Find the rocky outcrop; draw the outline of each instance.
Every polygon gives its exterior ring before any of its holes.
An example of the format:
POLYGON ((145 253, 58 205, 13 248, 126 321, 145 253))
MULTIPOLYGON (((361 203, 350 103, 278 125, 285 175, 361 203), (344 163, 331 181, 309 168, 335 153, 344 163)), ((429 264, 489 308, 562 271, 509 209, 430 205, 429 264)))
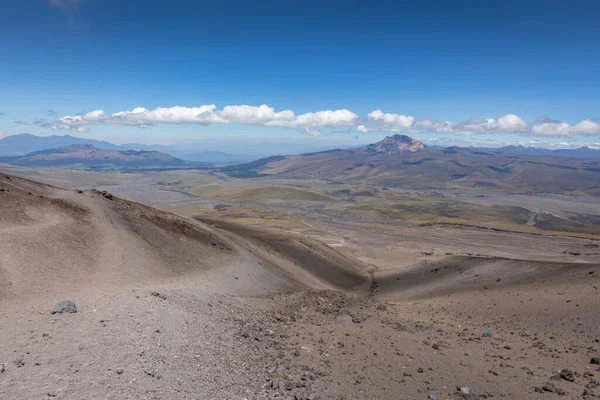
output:
POLYGON ((415 152, 425 148, 423 143, 415 139, 405 135, 400 135, 396 134, 385 138, 379 142, 369 145, 365 148, 365 152, 372 154, 387 154, 389 155, 400 154, 408 152, 415 152))

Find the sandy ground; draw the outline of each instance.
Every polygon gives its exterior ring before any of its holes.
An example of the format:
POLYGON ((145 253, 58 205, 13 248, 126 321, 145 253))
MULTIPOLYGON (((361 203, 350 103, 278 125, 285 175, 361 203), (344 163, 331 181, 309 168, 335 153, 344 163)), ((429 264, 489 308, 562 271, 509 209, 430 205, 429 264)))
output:
POLYGON ((530 399, 559 397, 591 399, 600 394, 600 365, 590 363, 600 355, 600 267, 592 253, 582 258, 564 254, 564 249, 590 244, 568 238, 537 238, 528 243, 508 234, 487 237, 490 244, 485 254, 468 256, 464 235, 478 235, 470 231, 454 238, 466 251, 458 251, 447 234, 417 246, 418 239, 370 245, 369 239, 345 238, 342 246, 332 248, 315 239, 295 233, 243 227, 214 220, 191 221, 95 191, 61 190, 14 177, 0 176, 0 398, 13 399, 368 399, 487 398, 530 399), (53 305, 66 299, 76 302, 79 311, 74 314, 49 314, 53 305), (488 327, 496 337, 481 336, 488 327), (434 242, 433 254, 422 254, 434 242))

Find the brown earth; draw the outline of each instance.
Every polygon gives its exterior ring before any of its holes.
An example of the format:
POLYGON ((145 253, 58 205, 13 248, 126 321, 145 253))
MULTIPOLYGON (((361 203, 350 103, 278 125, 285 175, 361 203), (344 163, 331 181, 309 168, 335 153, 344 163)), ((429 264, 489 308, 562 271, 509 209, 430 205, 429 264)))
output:
POLYGON ((293 233, 245 227, 216 220, 189 220, 97 191, 68 191, 0 174, 0 372, 0 398, 13 399, 262 399, 359 399, 496 398, 519 399, 555 398, 560 395, 540 389, 548 381, 568 398, 589 398, 600 393, 598 365, 590 364, 592 357, 600 357, 599 310, 600 265, 593 262, 568 263, 486 257, 452 256, 427 257, 403 267, 392 266, 389 253, 381 265, 371 253, 372 266, 353 257, 351 253, 293 233), (76 302, 79 311, 74 314, 49 314, 54 304, 66 299, 76 302), (481 337, 486 327, 492 329, 496 338, 481 337), (461 395, 456 389, 467 386, 470 393, 461 395), (554 378, 563 368, 573 371, 554 378))

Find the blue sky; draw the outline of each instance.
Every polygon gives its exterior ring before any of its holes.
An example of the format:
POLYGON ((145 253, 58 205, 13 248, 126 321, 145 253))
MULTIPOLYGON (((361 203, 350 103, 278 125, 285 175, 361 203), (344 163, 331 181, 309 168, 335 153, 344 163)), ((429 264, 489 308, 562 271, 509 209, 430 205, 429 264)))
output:
POLYGON ((125 142, 164 143, 237 138, 267 141, 308 141, 325 144, 371 142, 393 132, 404 132, 433 143, 499 143, 520 142, 551 146, 600 143, 600 75, 597 71, 600 59, 600 2, 592 1, 523 0, 519 1, 311 1, 213 2, 182 0, 161 1, 81 0, 5 0, 0 9, 0 136, 28 132, 39 135, 66 134, 125 142))

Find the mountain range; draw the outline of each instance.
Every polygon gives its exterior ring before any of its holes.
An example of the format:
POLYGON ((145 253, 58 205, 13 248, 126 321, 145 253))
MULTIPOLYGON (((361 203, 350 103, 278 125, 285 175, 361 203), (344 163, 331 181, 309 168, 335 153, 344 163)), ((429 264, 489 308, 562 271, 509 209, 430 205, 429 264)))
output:
POLYGON ((250 161, 252 157, 230 154, 218 151, 184 151, 173 146, 156 144, 152 145, 137 144, 135 143, 118 145, 105 141, 88 138, 81 138, 68 135, 38 136, 26 134, 13 135, 0 139, 0 157, 7 157, 22 156, 31 153, 51 149, 74 145, 91 145, 98 149, 121 151, 133 150, 134 151, 158 151, 187 161, 208 163, 215 164, 224 164, 236 162, 250 161))
POLYGON ((564 153, 545 153, 507 152, 500 149, 480 149, 453 147, 447 148, 426 147, 420 142, 404 135, 394 135, 374 144, 358 148, 311 153, 289 156, 272 157, 247 163, 223 167, 222 171, 236 177, 270 176, 285 179, 318 179, 333 182, 356 184, 367 184, 395 188, 423 190, 481 188, 509 193, 563 193, 600 196, 600 159, 566 157, 564 153))
MULTIPOLYGON (((600 152, 586 148, 559 151, 513 147, 501 149, 484 149, 453 147, 443 148, 425 146, 422 142, 404 135, 392 135, 374 144, 347 149, 338 149, 295 155, 273 156, 249 162, 216 167, 210 167, 209 163, 187 161, 164 152, 149 150, 123 150, 111 143, 91 140, 93 144, 73 144, 56 148, 40 150, 17 156, 0 157, 0 162, 16 166, 101 170, 204 169, 209 168, 237 178, 248 178, 270 176, 285 179, 318 179, 332 182, 373 185, 394 188, 426 190, 483 188, 487 190, 508 193, 543 193, 577 194, 600 196, 600 157, 592 157, 600 152)), ((10 149, 23 151, 26 147, 17 145, 30 138, 35 146, 47 146, 56 142, 63 143, 70 140, 81 141, 86 139, 70 137, 58 137, 42 138, 25 136, 18 138, 10 137, 0 141, 4 150, 10 149)))
POLYGON ((74 144, 61 147, 33 152, 22 156, 0 157, 0 162, 11 165, 29 167, 43 167, 100 170, 106 170, 131 168, 136 169, 177 168, 189 167, 193 164, 164 153, 156 151, 116 150, 102 149, 90 144, 74 144))
MULTIPOLYGON (((318 151, 324 151, 331 147, 316 144, 311 146, 304 142, 300 143, 247 143, 240 140, 231 140, 224 141, 205 143, 195 143, 176 145, 163 145, 159 144, 147 145, 134 143, 118 145, 105 141, 88 138, 81 138, 68 135, 38 136, 25 133, 5 137, 0 140, 0 157, 18 156, 37 151, 67 146, 75 144, 89 144, 101 149, 116 150, 159 151, 187 161, 200 162, 216 164, 226 164, 250 161, 274 155, 287 155, 318 151)), ((555 156, 578 158, 600 158, 600 150, 595 150, 585 146, 577 149, 563 149, 553 150, 541 148, 518 146, 508 146, 500 148, 477 148, 477 150, 519 154, 555 156)), ((344 148, 359 148, 364 146, 360 145, 344 148)))

